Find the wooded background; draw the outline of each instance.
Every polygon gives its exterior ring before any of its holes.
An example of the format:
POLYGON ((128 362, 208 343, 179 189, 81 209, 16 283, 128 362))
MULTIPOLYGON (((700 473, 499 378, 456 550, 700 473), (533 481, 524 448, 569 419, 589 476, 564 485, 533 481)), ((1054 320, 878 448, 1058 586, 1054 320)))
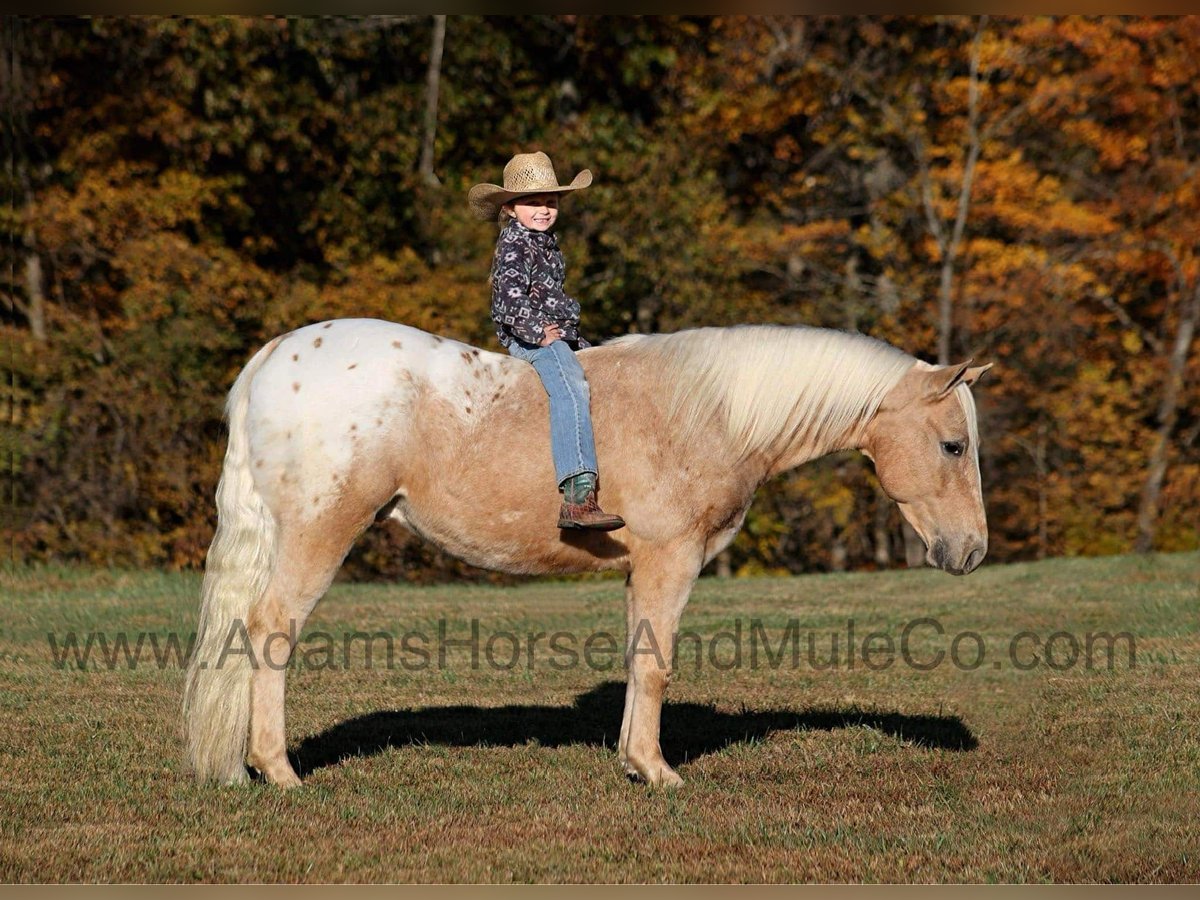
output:
MULTIPOLYGON (((486 284, 496 228, 470 218, 464 196, 472 183, 497 180, 513 152, 545 149, 564 179, 589 166, 596 184, 565 202, 558 229, 589 338, 747 322, 801 323, 861 330, 935 363, 972 358, 997 364, 977 390, 992 560, 1200 547, 1200 361, 1194 347, 1200 297, 1200 18, 756 17, 682 18, 392 16, 340 18, 7 18, 3 19, 5 172, 3 318, 9 416, 3 431, 8 503, 3 524, 15 557, 131 566, 200 567, 216 521, 213 496, 225 445, 222 400, 242 364, 270 336, 331 316, 378 316, 495 349, 486 284)), ((906 543, 897 513, 858 454, 842 454, 802 469, 765 487, 719 569, 739 573, 903 566, 906 543)), ((378 532, 359 541, 347 571, 355 577, 482 577, 414 540, 378 532)))

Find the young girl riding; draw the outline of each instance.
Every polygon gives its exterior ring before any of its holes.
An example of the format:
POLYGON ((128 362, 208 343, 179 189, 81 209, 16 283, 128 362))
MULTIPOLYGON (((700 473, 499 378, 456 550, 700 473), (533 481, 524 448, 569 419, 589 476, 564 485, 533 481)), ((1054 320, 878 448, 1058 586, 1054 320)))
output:
POLYGON ((500 342, 512 355, 533 365, 549 397, 551 446, 558 485, 563 495, 558 528, 612 530, 625 525, 621 517, 603 512, 597 502, 598 473, 590 413, 588 384, 574 351, 591 346, 579 333, 580 303, 563 292, 564 260, 552 230, 558 216, 559 195, 588 187, 593 179, 589 170, 582 170, 569 185, 559 185, 550 158, 541 151, 513 156, 504 169, 503 186, 486 183, 475 185, 468 194, 470 208, 480 219, 499 221, 501 232, 497 242, 492 270, 492 315, 500 342))

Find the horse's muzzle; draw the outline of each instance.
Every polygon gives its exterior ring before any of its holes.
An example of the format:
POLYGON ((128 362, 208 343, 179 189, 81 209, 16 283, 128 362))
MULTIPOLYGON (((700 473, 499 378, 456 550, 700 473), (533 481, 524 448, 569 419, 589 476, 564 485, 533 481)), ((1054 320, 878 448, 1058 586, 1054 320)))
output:
POLYGON ((981 563, 987 552, 986 541, 975 538, 965 541, 958 553, 952 551, 949 544, 943 539, 939 538, 932 545, 927 556, 927 561, 932 565, 954 575, 966 575, 975 570, 981 563))

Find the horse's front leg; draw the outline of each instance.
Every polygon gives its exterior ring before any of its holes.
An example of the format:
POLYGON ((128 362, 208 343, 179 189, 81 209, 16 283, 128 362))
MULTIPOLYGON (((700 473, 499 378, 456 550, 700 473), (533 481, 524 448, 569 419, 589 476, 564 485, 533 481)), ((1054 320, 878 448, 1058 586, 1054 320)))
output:
POLYGON ((701 552, 688 549, 639 560, 631 573, 627 590, 627 664, 629 681, 619 749, 625 770, 652 785, 679 786, 683 781, 666 762, 662 754, 659 740, 662 701, 672 673, 675 638, 679 620, 702 563, 701 552))

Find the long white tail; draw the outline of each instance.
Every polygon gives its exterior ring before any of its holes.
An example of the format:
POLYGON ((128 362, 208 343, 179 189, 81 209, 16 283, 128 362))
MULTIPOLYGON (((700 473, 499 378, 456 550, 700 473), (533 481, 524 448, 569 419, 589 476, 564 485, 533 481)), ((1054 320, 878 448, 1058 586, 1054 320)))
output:
POLYGON ((247 638, 247 619, 252 608, 261 599, 273 569, 277 524, 255 487, 249 462, 247 415, 250 382, 280 340, 275 338, 260 350, 243 369, 233 385, 226 406, 229 436, 222 474, 216 493, 218 523, 206 563, 196 641, 187 671, 183 702, 183 725, 188 764, 199 779, 229 783, 247 780, 245 761, 249 722, 252 665, 247 638))

